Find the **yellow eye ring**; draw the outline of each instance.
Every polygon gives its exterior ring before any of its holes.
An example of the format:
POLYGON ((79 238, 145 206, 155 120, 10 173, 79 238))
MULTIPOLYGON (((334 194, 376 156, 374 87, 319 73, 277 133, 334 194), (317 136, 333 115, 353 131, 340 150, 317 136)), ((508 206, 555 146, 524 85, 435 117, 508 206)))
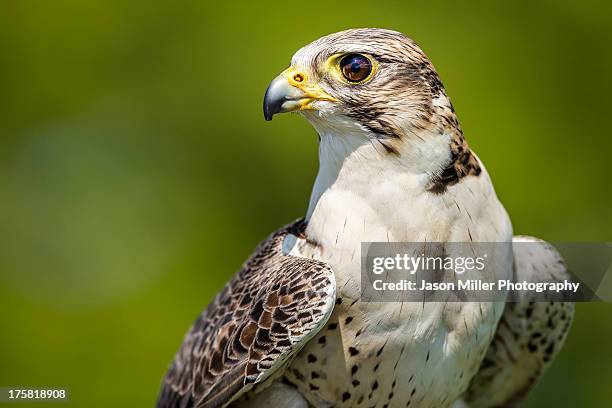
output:
POLYGON ((354 53, 335 54, 327 60, 328 72, 332 72, 337 79, 344 83, 352 85, 357 85, 365 83, 369 81, 377 71, 378 67, 378 62, 372 57, 366 54, 354 53))

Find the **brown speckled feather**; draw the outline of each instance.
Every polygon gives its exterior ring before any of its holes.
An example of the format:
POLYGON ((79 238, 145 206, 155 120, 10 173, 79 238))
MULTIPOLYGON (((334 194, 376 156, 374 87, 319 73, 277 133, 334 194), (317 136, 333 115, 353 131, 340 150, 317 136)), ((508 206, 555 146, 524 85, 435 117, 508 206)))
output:
MULTIPOLYGON (((507 303, 494 337, 485 357, 464 398, 464 402, 471 408, 513 407, 519 404, 542 376, 560 351, 569 331, 574 314, 574 304, 569 302, 535 302, 530 298, 534 292, 523 292, 517 303, 507 303)), ((518 281, 526 280, 532 282, 559 282, 571 278, 562 259, 556 250, 549 243, 529 237, 514 237, 515 268, 518 281)))
POLYGON ((274 233, 258 247, 254 254, 204 311, 187 334, 163 383, 157 407, 196 407, 209 408, 224 407, 257 384, 261 384, 273 373, 280 374, 284 365, 325 323, 331 314, 335 298, 335 282, 332 270, 324 262, 282 254, 283 239, 289 234, 298 235, 304 224, 299 221, 274 233))

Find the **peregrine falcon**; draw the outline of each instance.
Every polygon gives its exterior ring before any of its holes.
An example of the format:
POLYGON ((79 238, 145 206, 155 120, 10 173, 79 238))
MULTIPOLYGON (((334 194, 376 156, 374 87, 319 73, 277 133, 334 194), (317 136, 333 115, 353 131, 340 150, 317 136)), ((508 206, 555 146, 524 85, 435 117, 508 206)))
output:
POLYGON ((318 132, 320 165, 305 217, 272 233, 194 322, 164 379, 157 407, 290 407, 496 407, 513 405, 521 401, 558 353, 568 333, 574 310, 572 303, 537 303, 526 295, 517 302, 364 302, 360 297, 360 246, 362 242, 534 242, 529 251, 514 250, 514 263, 495 272, 501 277, 514 273, 521 278, 564 277, 568 274, 558 253, 549 245, 533 238, 513 236, 510 219, 498 199, 487 171, 464 137, 454 109, 436 71, 422 50, 404 34, 384 29, 352 29, 323 37, 300 49, 292 58, 291 65, 270 83, 264 98, 264 116, 267 121, 280 112, 299 112, 318 132))

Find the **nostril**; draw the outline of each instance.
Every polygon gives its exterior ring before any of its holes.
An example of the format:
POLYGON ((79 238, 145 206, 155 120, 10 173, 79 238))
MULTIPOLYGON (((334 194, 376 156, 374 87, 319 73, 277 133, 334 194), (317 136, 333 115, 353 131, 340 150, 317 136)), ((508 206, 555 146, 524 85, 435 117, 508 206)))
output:
POLYGON ((295 73, 293 76, 293 80, 296 82, 300 83, 304 81, 304 75, 300 73, 295 73))

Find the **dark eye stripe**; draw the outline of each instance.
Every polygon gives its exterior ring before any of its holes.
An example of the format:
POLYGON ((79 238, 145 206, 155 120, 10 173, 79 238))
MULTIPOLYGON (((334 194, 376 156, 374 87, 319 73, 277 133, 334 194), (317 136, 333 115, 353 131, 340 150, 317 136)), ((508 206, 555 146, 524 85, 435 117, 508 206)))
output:
POLYGON ((368 58, 359 54, 348 54, 341 59, 340 64, 340 68, 345 78, 351 82, 358 82, 362 81, 368 77, 372 70, 372 64, 368 58))

